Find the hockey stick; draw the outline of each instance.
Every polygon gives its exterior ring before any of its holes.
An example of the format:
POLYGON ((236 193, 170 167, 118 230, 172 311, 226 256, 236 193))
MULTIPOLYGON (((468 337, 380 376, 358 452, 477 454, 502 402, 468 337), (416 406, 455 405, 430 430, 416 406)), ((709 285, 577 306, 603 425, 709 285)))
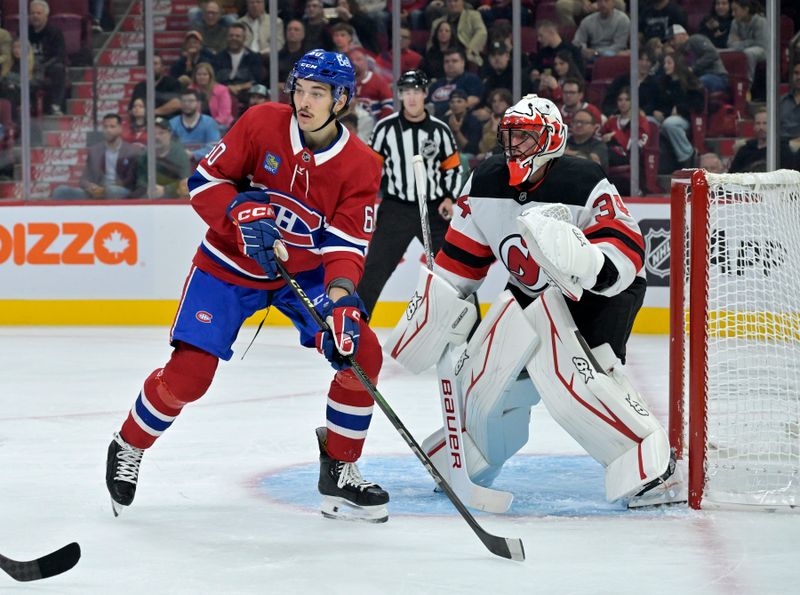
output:
MULTIPOLYGON (((520 539, 499 537, 488 533, 480 526, 464 504, 445 480, 393 410, 361 367, 351 355, 345 358, 358 379, 433 478, 438 486, 443 490, 458 511, 489 551, 498 556, 522 562, 525 558, 523 543, 520 539)), ((312 302, 297 282, 289 274, 281 262, 276 260, 277 267, 282 277, 302 304, 322 332, 332 332, 328 324, 317 311, 312 302)))
MULTIPOLYGON (((464 464, 450 466, 449 475, 453 489, 463 498, 468 506, 476 509, 494 513, 505 513, 509 508, 513 499, 513 494, 504 491, 488 488, 475 484, 470 477, 463 447, 464 417, 461 411, 461 403, 459 395, 447 394, 444 387, 459 387, 455 380, 453 350, 452 346, 448 346, 437 365, 437 369, 443 425, 445 434, 444 447, 448 454, 447 461, 460 461, 464 464)), ((423 158, 416 154, 412 159, 426 260, 428 270, 433 270, 433 260, 431 234, 427 205, 427 189, 423 158)))
POLYGON ((74 567, 80 559, 81 551, 78 543, 73 542, 56 551, 34 560, 26 561, 15 561, 0 554, 0 568, 15 580, 24 582, 48 578, 62 573, 74 567))

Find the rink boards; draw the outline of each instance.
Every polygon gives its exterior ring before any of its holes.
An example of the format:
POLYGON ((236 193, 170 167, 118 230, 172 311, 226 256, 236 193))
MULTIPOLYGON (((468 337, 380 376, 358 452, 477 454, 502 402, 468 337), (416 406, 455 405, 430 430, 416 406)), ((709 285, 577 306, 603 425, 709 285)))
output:
MULTIPOLYGON (((0 325, 168 325, 172 322, 180 294, 194 254, 205 233, 205 223, 195 214, 188 201, 131 201, 20 202, 0 204, 0 325)), ((643 333, 668 333, 669 207, 667 198, 625 199, 632 215, 639 221, 647 248, 646 267, 648 287, 644 305, 633 331, 643 333)), ((373 326, 393 326, 405 308, 407 300, 416 285, 423 247, 415 240, 385 288, 373 317, 373 326)), ((478 294, 485 309, 503 288, 507 276, 501 266, 494 264, 478 294)), ((273 310, 267 323, 282 325, 289 321, 273 310)), ((257 312, 250 323, 262 320, 257 312)))

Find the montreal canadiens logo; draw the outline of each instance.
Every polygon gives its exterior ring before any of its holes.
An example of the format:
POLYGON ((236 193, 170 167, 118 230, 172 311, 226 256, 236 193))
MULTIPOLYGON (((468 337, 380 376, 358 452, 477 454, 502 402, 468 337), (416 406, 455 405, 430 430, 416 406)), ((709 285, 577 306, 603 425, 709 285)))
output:
POLYGON ((323 216, 289 195, 272 191, 268 191, 271 203, 274 207, 276 212, 276 224, 280 229, 283 240, 290 245, 303 248, 311 248, 315 246, 314 238, 319 234, 323 226, 323 216))
POLYGON ((195 316, 198 321, 202 323, 210 324, 213 318, 212 314, 206 311, 201 310, 197 312, 195 316))
POLYGON ((500 255, 503 263, 511 274, 522 284, 527 287, 537 291, 542 289, 546 286, 547 282, 545 278, 540 279, 540 267, 534 260, 530 254, 526 245, 520 234, 512 234, 503 239, 500 245, 500 255))

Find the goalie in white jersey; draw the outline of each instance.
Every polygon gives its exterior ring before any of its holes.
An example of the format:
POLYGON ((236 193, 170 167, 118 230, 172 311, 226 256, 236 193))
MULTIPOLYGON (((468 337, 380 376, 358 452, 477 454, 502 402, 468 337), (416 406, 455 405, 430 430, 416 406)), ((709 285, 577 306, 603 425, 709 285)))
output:
POLYGON ((550 101, 530 94, 506 111, 497 133, 505 154, 489 157, 476 168, 460 193, 443 247, 436 256, 433 272, 423 269, 418 289, 384 349, 414 373, 439 362, 441 381, 443 404, 453 392, 463 431, 457 431, 446 414, 445 428, 429 437, 423 445, 441 472, 451 475, 468 474, 469 481, 486 486, 496 477, 504 463, 528 441, 530 408, 542 399, 553 417, 606 469, 606 496, 610 502, 622 498, 635 505, 686 500, 665 431, 623 374, 627 341, 645 293, 644 238, 616 190, 595 162, 563 155, 568 131, 556 106, 550 101), (475 316, 474 307, 464 298, 476 291, 496 259, 509 271, 508 285, 464 347, 475 316), (441 368, 450 353, 454 364, 441 368))

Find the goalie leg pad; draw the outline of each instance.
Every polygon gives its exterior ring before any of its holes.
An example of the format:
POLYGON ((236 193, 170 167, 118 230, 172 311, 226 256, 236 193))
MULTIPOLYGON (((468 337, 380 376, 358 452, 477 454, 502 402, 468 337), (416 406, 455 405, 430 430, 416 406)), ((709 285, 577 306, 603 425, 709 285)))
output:
MULTIPOLYGON (((631 495, 664 472, 669 464, 670 451, 666 433, 616 365, 606 370, 580 335, 560 292, 553 287, 541 295, 525 311, 541 339, 540 346, 528 365, 528 370, 548 410, 556 421, 575 438, 590 455, 606 467, 606 494, 609 501, 631 495)), ((607 354, 607 349, 597 349, 601 357, 607 354)))
POLYGON ((410 301, 404 314, 392 332, 385 346, 385 350, 397 361, 413 373, 419 373, 437 363, 448 344, 459 345, 465 342, 469 333, 477 319, 477 311, 473 302, 461 298, 457 290, 448 282, 422 266, 416 291, 410 301))
POLYGON ((456 377, 464 402, 465 427, 483 457, 493 466, 500 466, 527 443, 530 408, 539 401, 539 396, 532 384, 527 379, 517 380, 538 344, 538 339, 520 306, 509 291, 504 291, 492 306, 469 342, 466 350, 456 365, 456 377))
MULTIPOLYGON (((482 455, 469 435, 465 432, 461 435, 460 456, 466 459, 466 466, 469 477, 475 483, 482 486, 489 487, 500 472, 502 465, 491 465, 482 455)), ((434 432, 423 441, 422 448, 448 483, 453 483, 450 473, 453 461, 449 460, 451 454, 445 443, 446 437, 444 428, 440 428, 434 432)))

